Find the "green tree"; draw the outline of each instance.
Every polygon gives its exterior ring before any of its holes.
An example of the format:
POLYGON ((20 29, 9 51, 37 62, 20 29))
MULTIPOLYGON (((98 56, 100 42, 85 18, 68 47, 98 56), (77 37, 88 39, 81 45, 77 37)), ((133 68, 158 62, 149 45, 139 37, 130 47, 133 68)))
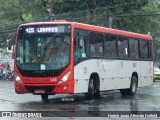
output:
POLYGON ((49 13, 45 7, 49 2, 50 1, 40 0, 1 0, 0 5, 0 18, 1 16, 0 23, 1 24, 0 31, 0 47, 6 47, 7 43, 7 39, 10 39, 15 40, 15 36, 16 30, 19 25, 20 24, 25 22, 42 21, 48 20, 49 16, 49 13))
MULTIPOLYGON (((160 59, 157 52, 159 45, 159 41, 160 31, 159 33, 160 25, 160 16, 153 16, 154 13, 160 13, 160 3, 156 0, 99 0, 54 0, 54 5, 53 10, 54 8, 55 19, 64 19, 68 21, 75 21, 85 23, 102 26, 109 27, 109 18, 112 18, 112 27, 118 29, 141 33, 146 34, 150 32, 156 41, 155 43, 156 49, 155 53, 157 58, 155 59, 160 59)), ((1 0, 0 3, 0 43, 0 47, 6 47, 7 43, 7 39, 15 40, 15 35, 18 25, 24 22, 48 21, 50 20, 50 0, 1 0)))

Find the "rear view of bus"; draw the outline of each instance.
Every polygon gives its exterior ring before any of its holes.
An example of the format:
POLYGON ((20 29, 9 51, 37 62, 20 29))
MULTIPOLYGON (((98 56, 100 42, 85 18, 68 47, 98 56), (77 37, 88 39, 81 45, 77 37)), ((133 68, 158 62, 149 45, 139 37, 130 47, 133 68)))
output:
POLYGON ((20 94, 27 93, 31 93, 41 95, 42 99, 44 100, 48 99, 48 95, 50 94, 61 93, 73 93, 73 81, 71 69, 71 63, 70 59, 71 49, 71 26, 68 24, 58 24, 49 22, 47 23, 37 23, 25 24, 21 25, 18 29, 16 43, 16 52, 15 56, 14 69, 16 73, 15 80, 14 78, 15 85, 15 89, 16 93, 20 94))

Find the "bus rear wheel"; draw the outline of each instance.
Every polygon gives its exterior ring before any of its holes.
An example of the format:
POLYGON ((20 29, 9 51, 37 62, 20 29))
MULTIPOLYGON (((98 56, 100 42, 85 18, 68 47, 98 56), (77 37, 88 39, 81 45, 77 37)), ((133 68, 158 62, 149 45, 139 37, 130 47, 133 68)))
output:
POLYGON ((137 76, 132 76, 131 81, 130 89, 129 90, 129 94, 130 96, 134 96, 136 93, 138 85, 138 81, 136 77, 137 76))
POLYGON ((43 94, 42 96, 41 94, 42 101, 48 101, 48 95, 47 94, 43 94))
POLYGON ((120 89, 120 93, 123 95, 125 95, 134 96, 136 93, 138 85, 138 81, 136 77, 137 76, 132 76, 131 81, 130 88, 128 89, 120 89))

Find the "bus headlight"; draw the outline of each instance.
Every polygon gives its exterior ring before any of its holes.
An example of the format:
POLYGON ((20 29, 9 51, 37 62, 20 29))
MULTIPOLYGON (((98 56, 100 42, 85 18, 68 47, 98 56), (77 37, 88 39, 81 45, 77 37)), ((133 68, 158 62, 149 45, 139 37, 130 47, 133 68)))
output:
POLYGON ((17 75, 16 74, 16 79, 15 80, 19 83, 23 83, 19 76, 17 75))
POLYGON ((69 77, 71 72, 68 72, 68 74, 67 72, 59 82, 59 84, 67 81, 69 77))

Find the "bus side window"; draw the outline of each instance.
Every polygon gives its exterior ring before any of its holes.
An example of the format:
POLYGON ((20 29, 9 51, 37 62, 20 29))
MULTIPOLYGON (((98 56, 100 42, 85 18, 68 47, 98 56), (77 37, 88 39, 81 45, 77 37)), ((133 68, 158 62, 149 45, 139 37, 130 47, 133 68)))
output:
POLYGON ((122 37, 118 38, 118 54, 120 58, 128 58, 128 39, 126 38, 120 38, 122 37))
POLYGON ((86 57, 85 50, 84 41, 81 37, 81 39, 77 39, 75 42, 74 48, 75 46, 74 50, 75 48, 74 53, 75 57, 80 58, 86 57))
POLYGON ((99 57, 103 56, 104 52, 102 51, 104 51, 103 46, 103 34, 102 33, 92 32, 90 34, 90 47, 91 57, 99 57))
POLYGON ((74 47, 74 53, 75 59, 82 58, 86 58, 86 42, 85 44, 86 40, 86 35, 87 35, 85 31, 86 30, 82 30, 76 29, 75 32, 74 47))
POLYGON ((140 40, 140 51, 141 59, 148 59, 149 55, 149 51, 147 50, 149 50, 148 47, 148 41, 140 40))
POLYGON ((116 43, 117 37, 116 36, 106 35, 105 38, 105 44, 104 42, 105 46, 105 57, 110 58, 118 57, 117 56, 116 47, 116 43))
POLYGON ((81 54, 81 57, 84 58, 86 57, 86 53, 85 50, 86 52, 85 47, 85 43, 83 38, 82 37, 79 41, 80 50, 81 54))
POLYGON ((129 41, 129 48, 130 54, 130 58, 137 59, 139 58, 139 52, 138 43, 138 39, 136 39, 130 38, 129 41))

